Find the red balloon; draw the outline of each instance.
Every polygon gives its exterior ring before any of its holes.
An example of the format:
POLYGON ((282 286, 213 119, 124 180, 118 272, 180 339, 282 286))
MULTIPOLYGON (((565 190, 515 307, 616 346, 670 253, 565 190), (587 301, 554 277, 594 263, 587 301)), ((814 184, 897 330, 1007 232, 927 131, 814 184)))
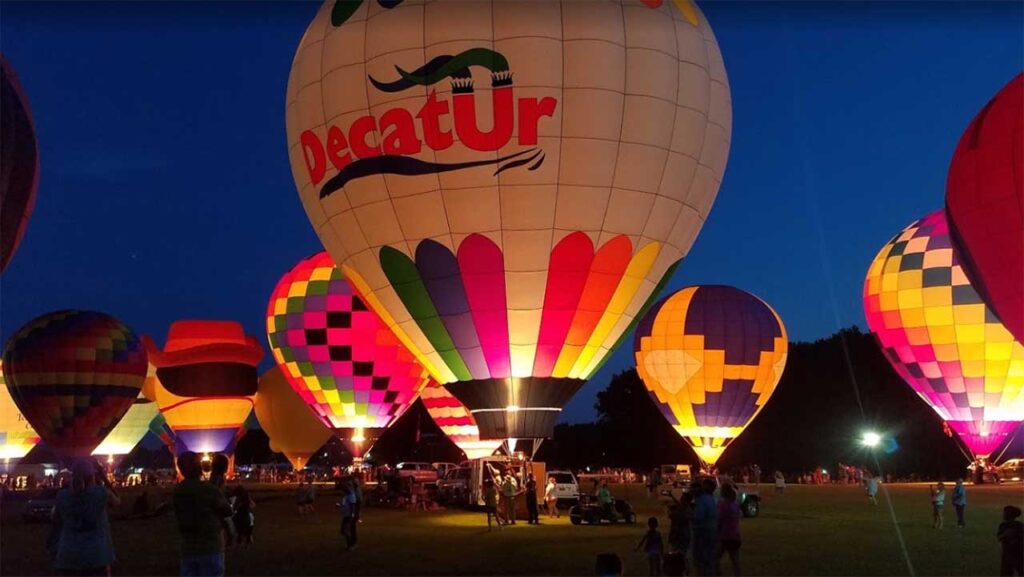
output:
POLYGON ((33 209, 39 174, 38 149, 34 126, 26 97, 8 61, 0 55, 0 272, 5 269, 24 234, 27 223, 33 209))
POLYGON ((946 198, 947 212, 954 238, 958 245, 969 278, 982 297, 1017 340, 1024 343, 1024 74, 1017 74, 975 117, 962 136, 951 161, 947 183, 946 198))

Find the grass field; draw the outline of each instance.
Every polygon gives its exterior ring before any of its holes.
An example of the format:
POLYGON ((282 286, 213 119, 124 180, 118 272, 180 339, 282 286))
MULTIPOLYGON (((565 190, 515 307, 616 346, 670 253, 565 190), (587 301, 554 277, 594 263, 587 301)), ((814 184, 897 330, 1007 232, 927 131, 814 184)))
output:
MULTIPOLYGON (((371 508, 365 510, 358 549, 347 553, 342 545, 334 495, 323 490, 318 498, 318 515, 300 519, 293 509, 291 492, 278 489, 254 490, 257 506, 256 546, 227 553, 228 575, 591 575, 596 552, 616 552, 625 560, 627 575, 646 575, 646 560, 632 549, 644 531, 640 526, 572 526, 565 515, 559 520, 542 519, 542 526, 529 526, 522 522, 499 532, 487 533, 482 513, 451 511, 419 513, 371 508)), ((926 485, 885 485, 877 506, 868 505, 861 489, 851 486, 790 486, 781 497, 765 488, 761 517, 742 522, 744 572, 748 575, 909 575, 911 564, 916 575, 998 575, 999 547, 994 537, 1003 505, 1024 502, 1023 485, 968 487, 968 528, 957 530, 951 506, 946 512, 946 529, 933 531, 926 485)), ((114 520, 113 528, 119 575, 169 575, 177 572, 177 538, 172 514, 149 520, 114 520)), ((45 575, 52 571, 44 546, 48 527, 42 524, 23 524, 18 516, 21 502, 6 503, 0 527, 0 575, 45 575)), ((618 495, 631 500, 643 519, 655 514, 666 522, 663 502, 647 498, 642 486, 616 487, 618 495)))

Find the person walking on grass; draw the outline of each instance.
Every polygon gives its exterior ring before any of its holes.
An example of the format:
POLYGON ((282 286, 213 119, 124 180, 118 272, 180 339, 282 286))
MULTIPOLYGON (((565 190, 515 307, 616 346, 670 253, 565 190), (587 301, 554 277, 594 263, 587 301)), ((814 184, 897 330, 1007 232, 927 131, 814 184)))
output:
POLYGON ((340 531, 346 541, 347 550, 354 550, 357 546, 356 498, 354 489, 350 481, 346 480, 343 485, 342 496, 340 504, 342 517, 340 531))
POLYGON ((943 512, 945 500, 945 484, 941 481, 934 485, 929 486, 930 493, 933 512, 933 528, 941 530, 943 527, 943 512))
POLYGON ((877 505, 876 495, 877 495, 879 483, 878 477, 870 473, 868 473, 865 478, 865 489, 869 502, 873 505, 877 505))
POLYGON ((965 528, 965 510, 967 502, 966 491, 962 478, 958 478, 952 492, 951 499, 955 509, 957 521, 957 528, 965 528))
POLYGON ((557 499, 555 478, 552 475, 548 480, 545 490, 544 498, 547 508, 548 518, 560 518, 560 513, 557 507, 557 499))
POLYGON ((238 484, 233 490, 232 503, 234 511, 233 522, 236 533, 237 544, 247 546, 253 544, 254 540, 254 515, 253 511, 255 504, 248 492, 242 484, 238 484))
POLYGON ((719 564, 722 555, 728 554, 733 570, 733 575, 739 577, 741 573, 739 557, 739 552, 741 543, 740 530, 740 521, 742 513, 736 501, 737 495, 735 487, 731 484, 726 484, 721 489, 722 498, 718 504, 719 564))
POLYGON ((54 566, 58 575, 109 575, 111 566, 115 560, 107 510, 119 506, 120 498, 110 484, 102 467, 96 462, 83 458, 75 461, 71 466, 72 476, 71 486, 61 489, 57 495, 49 544, 55 555, 54 566))
POLYGON ((1001 556, 1001 563, 1000 576, 1005 577, 1019 577, 1024 576, 1024 525, 1019 519, 1022 513, 1021 508, 1014 506, 1006 506, 1003 510, 1003 522, 998 526, 997 537, 1002 547, 1001 556))
POLYGON ((498 513, 497 505, 498 507, 499 494, 493 478, 487 478, 484 483, 483 490, 483 498, 485 505, 485 509, 487 520, 488 531, 492 531, 492 518, 498 530, 501 530, 502 521, 498 513))
POLYGON ((714 496, 716 485, 715 479, 705 477, 701 482, 694 504, 693 527, 693 552, 696 574, 702 576, 711 576, 717 574, 718 516, 718 511, 714 496))
POLYGON ((224 551, 225 547, 223 526, 225 520, 232 515, 232 509, 221 490, 212 484, 201 480, 202 466, 199 455, 192 452, 185 452, 178 459, 178 468, 184 479, 175 486, 173 500, 179 535, 181 539, 181 577, 221 577, 225 572, 224 551))
POLYGON ((643 550, 647 557, 650 576, 660 576, 662 571, 662 557, 664 553, 664 547, 661 534, 658 530, 658 520, 655 516, 648 519, 648 529, 635 549, 635 551, 643 550))

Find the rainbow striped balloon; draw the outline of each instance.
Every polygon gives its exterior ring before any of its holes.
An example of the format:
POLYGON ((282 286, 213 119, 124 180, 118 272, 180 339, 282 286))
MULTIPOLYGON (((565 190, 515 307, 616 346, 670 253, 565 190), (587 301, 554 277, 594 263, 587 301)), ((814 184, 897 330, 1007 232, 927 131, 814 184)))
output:
POLYGON ((502 444, 503 440, 484 440, 480 439, 479 429, 475 420, 469 410, 456 398, 441 385, 432 380, 421 394, 420 398, 428 413, 437 425, 456 446, 463 451, 468 459, 475 459, 492 455, 502 444))
POLYGON ((57 311, 40 316, 20 328, 7 343, 4 355, 4 366, 9 389, 17 406, 45 442, 64 457, 88 456, 118 423, 139 395, 147 370, 147 354, 136 334, 117 319, 104 313, 88 311, 57 311))

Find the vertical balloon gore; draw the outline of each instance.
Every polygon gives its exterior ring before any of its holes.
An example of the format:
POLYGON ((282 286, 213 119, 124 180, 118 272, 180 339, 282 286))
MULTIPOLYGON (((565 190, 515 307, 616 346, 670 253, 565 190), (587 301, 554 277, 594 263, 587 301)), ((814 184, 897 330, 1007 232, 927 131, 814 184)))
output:
POLYGON ((755 296, 733 287, 711 285, 685 288, 653 306, 637 327, 635 343, 637 369, 657 407, 678 432, 689 442, 704 463, 714 464, 731 441, 739 435, 765 405, 775 389, 784 369, 788 353, 788 343, 783 323, 774 310, 755 296))
POLYGON ((57 311, 33 319, 15 333, 6 344, 3 363, 9 391, 20 411, 47 444, 65 458, 88 456, 114 428, 138 397, 146 375, 147 363, 146 351, 134 333, 116 318, 103 313, 87 311, 57 311))

